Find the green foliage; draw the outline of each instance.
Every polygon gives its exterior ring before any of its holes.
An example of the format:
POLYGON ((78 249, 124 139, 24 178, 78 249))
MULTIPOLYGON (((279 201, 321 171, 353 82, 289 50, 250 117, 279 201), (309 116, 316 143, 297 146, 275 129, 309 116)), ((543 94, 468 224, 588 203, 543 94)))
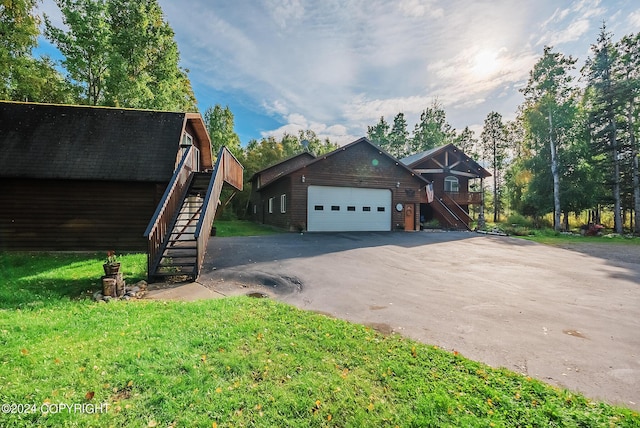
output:
POLYGON ((0 99, 22 101, 57 102, 69 101, 71 94, 70 88, 63 78, 55 69, 50 59, 46 58, 32 58, 32 50, 37 44, 38 28, 39 20, 33 12, 36 2, 31 0, 0 1, 0 67, 0 99))
POLYGON ((45 15, 45 34, 58 48, 64 56, 62 62, 79 95, 78 101, 87 104, 183 111, 197 111, 196 103, 186 71, 179 67, 179 54, 173 31, 165 19, 157 0, 55 0, 62 13, 66 29, 56 28, 45 15))
MULTIPOLYGON (((452 127, 446 120, 446 114, 442 104, 435 100, 432 105, 421 113, 420 121, 415 125, 413 135, 410 141, 409 154, 417 153, 445 145, 454 141, 455 137, 455 133, 452 127)), ((466 147, 468 143, 473 143, 472 133, 467 127, 459 139, 466 147)), ((467 153, 464 149, 467 154, 471 155, 471 151, 467 153)))
POLYGON ((486 117, 480 139, 481 143, 481 153, 482 157, 490 166, 493 179, 493 221, 498 222, 501 209, 501 203, 503 178, 505 162, 507 153, 507 139, 506 128, 502 121, 502 115, 496 112, 491 112, 486 117))
POLYGON ((211 139, 212 154, 216 155, 222 146, 226 146, 236 157, 240 156, 242 150, 240 140, 234 129, 234 116, 228 106, 223 108, 218 103, 213 107, 208 107, 204 114, 204 121, 211 139))
POLYGON ((382 147, 386 150, 393 156, 397 158, 405 157, 408 153, 407 147, 408 143, 409 133, 407 129, 407 123, 403 113, 401 112, 395 116, 393 125, 388 136, 388 147, 382 147))
POLYGON ((370 141, 377 145, 386 150, 389 144, 389 139, 390 125, 386 122, 384 117, 381 116, 379 121, 376 125, 372 126, 368 126, 367 136, 370 141))
POLYGON ((475 132, 473 131, 467 126, 463 130, 460 134, 456 135, 453 141, 455 145, 459 148, 466 154, 473 159, 477 159, 479 158, 477 150, 478 148, 478 140, 475 136, 475 132))
MULTIPOLYGON (((399 335, 382 335, 371 328, 297 309, 268 299, 242 297, 192 302, 133 301, 98 304, 87 299, 75 300, 62 299, 53 305, 27 304, 18 310, 8 308, 0 312, 0 403, 34 403, 39 411, 28 413, 4 413, 1 420, 5 426, 340 426, 612 426, 631 427, 640 423, 637 412, 586 399, 582 396, 503 369, 494 369, 451 352, 410 340, 399 335), (105 411, 96 413, 62 412, 43 414, 39 410, 44 403, 108 405, 105 411)), ((23 260, 14 254, 13 263, 41 267, 29 277, 26 268, 13 271, 3 278, 12 284, 51 279, 46 288, 87 276, 90 269, 80 257, 73 260, 36 256, 23 260)), ((13 290, 14 285, 0 284, 3 295, 13 290)), ((99 260, 87 259, 88 266, 99 260)))

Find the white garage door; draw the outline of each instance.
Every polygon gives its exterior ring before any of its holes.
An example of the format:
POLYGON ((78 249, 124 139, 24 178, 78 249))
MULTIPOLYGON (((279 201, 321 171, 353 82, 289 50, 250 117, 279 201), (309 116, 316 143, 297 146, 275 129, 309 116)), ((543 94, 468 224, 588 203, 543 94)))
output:
POLYGON ((308 215, 307 227, 308 231, 391 231, 391 191, 387 189, 355 188, 347 187, 309 186, 307 211, 308 215))

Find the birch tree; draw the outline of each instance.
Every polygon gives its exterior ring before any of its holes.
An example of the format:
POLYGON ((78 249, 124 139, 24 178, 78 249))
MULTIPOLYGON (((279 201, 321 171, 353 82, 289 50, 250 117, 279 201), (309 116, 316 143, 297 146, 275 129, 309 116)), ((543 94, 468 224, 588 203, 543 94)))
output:
POLYGON ((550 168, 553 184, 554 229, 558 232, 561 228, 560 169, 558 152, 563 143, 567 129, 571 127, 571 120, 568 116, 572 107, 571 93, 572 89, 570 85, 572 78, 570 72, 574 67, 576 60, 558 53, 553 53, 551 47, 545 45, 543 55, 535 65, 530 74, 527 86, 523 91, 525 98, 524 117, 530 141, 543 143, 550 154, 550 168))

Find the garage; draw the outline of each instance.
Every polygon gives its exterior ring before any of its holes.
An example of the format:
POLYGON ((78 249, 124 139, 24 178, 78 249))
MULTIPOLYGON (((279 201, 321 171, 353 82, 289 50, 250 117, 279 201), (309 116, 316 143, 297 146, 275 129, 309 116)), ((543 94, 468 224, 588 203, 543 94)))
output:
POLYGON ((307 231, 387 231, 391 230, 391 213, 392 195, 390 189, 359 188, 349 187, 316 186, 310 185, 308 189, 307 206, 307 231))

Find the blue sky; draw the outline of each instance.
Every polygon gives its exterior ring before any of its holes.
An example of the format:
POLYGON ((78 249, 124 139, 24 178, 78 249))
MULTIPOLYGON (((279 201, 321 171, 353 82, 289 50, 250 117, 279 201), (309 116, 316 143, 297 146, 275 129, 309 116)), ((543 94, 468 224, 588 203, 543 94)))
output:
MULTIPOLYGON (((390 122, 399 111, 405 112, 411 131, 421 112, 437 100, 444 105, 449 122, 459 131, 468 125, 479 134, 485 117, 492 111, 500 112, 505 119, 513 119, 523 98, 519 91, 526 83, 529 72, 547 44, 554 46, 555 50, 578 58, 578 69, 582 66, 604 20, 616 40, 627 34, 640 31, 640 3, 636 0, 397 0, 357 0, 345 1, 281 0, 191 1, 159 0, 167 19, 175 32, 183 67, 187 68, 201 111, 215 104, 228 105, 235 116, 236 129, 244 145, 251 139, 308 129, 343 145, 365 135, 367 126, 375 124, 382 115, 390 122)), ((53 0, 44 0, 40 8, 61 26, 61 19, 53 0)), ((46 41, 42 40, 42 51, 51 51, 46 41)))

